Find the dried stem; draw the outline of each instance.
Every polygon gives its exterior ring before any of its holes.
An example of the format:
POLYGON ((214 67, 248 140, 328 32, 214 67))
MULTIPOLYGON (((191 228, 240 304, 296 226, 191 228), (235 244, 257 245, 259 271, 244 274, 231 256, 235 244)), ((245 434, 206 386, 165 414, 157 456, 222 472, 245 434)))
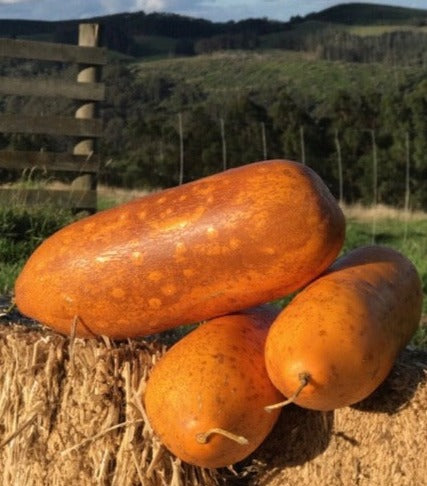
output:
POLYGON ((249 443, 248 439, 243 436, 239 436, 229 431, 225 430, 221 428, 213 428, 204 433, 198 433, 196 436, 197 443, 204 444, 208 443, 210 437, 214 434, 218 434, 223 436, 231 440, 232 440, 241 445, 245 445, 249 443))
POLYGON ((286 400, 272 405, 266 406, 265 409, 267 412, 271 412, 271 411, 288 405, 294 402, 304 388, 309 382, 310 378, 310 374, 306 372, 301 372, 298 377, 300 384, 296 391, 286 400))
POLYGON ((33 414, 30 418, 25 421, 11 434, 3 440, 0 444, 0 450, 8 444, 20 434, 29 426, 32 424, 39 414, 41 412, 38 410, 33 413, 33 414))
POLYGON ((70 452, 79 448, 84 445, 88 443, 96 440, 102 437, 106 434, 110 432, 120 428, 138 424, 143 423, 142 419, 137 420, 129 421, 119 423, 109 427, 94 435, 85 439, 79 443, 72 446, 60 452, 63 455, 67 454, 70 452))

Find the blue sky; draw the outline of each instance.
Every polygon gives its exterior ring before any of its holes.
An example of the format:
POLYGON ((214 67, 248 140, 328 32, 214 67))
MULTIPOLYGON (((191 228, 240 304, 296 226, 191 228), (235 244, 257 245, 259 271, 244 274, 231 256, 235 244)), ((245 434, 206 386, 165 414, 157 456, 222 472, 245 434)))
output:
MULTIPOLYGON (((82 19, 92 16, 109 14, 128 11, 163 12, 171 12, 183 15, 203 18, 215 21, 237 20, 250 17, 266 17, 279 20, 287 20, 294 15, 304 15, 310 12, 318 11, 336 4, 350 2, 334 0, 216 0, 0 0, 0 18, 40 19, 44 20, 75 19, 82 19)), ((364 3, 374 3, 427 9, 427 0, 374 0, 370 1, 357 0, 364 3)))

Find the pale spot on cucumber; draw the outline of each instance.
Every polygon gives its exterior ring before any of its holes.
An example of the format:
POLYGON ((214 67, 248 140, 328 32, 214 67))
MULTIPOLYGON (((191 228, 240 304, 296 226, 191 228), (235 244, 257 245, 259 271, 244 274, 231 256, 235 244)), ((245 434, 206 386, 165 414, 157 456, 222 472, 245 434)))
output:
POLYGON ((144 255, 141 252, 137 251, 133 251, 131 257, 132 257, 132 261, 134 265, 139 265, 143 264, 144 259, 144 255))
POLYGON ((162 303, 162 302, 160 299, 156 298, 152 298, 148 301, 150 308, 157 309, 161 307, 162 303))
POLYGON ((124 298, 126 293, 125 292, 123 289, 119 288, 114 288, 111 293, 112 297, 113 297, 117 299, 122 299, 124 298))
POLYGON ((165 284, 161 289, 162 293, 167 296, 170 296, 176 293, 176 287, 172 284, 165 284))
POLYGON ((265 247, 261 249, 261 252, 268 255, 273 255, 277 252, 273 249, 275 248, 269 247, 265 247))
POLYGON ((156 282, 160 280, 163 276, 162 272, 158 271, 153 271, 149 273, 147 279, 148 277, 148 280, 156 282))
POLYGON ((209 226, 206 231, 206 234, 209 236, 207 237, 213 238, 218 236, 218 232, 213 226, 209 226))
POLYGON ((107 256, 103 255, 105 256, 99 256, 95 258, 96 262, 100 263, 104 263, 109 261, 112 258, 109 256, 107 256))
POLYGON ((240 244, 241 244, 240 240, 234 237, 231 237, 229 241, 229 245, 230 249, 235 250, 235 249, 239 248, 240 244))

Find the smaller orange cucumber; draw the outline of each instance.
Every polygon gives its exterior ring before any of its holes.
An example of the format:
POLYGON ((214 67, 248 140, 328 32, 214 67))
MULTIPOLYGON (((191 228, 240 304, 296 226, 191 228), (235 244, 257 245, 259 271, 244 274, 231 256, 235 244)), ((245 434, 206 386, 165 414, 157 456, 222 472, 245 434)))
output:
POLYGON ((265 338, 269 327, 279 311, 269 306, 257 308, 213 319, 202 324, 171 347, 155 366, 147 383, 144 400, 147 414, 151 426, 166 448, 185 462, 202 467, 215 468, 228 466, 244 459, 261 444, 276 422, 279 412, 267 413, 264 406, 284 398, 270 381, 265 368, 264 353, 265 338))
POLYGON ((422 290, 420 278, 414 265, 404 256, 393 249, 375 245, 355 249, 337 260, 328 271, 301 291, 281 313, 271 327, 266 342, 266 367, 271 380, 280 391, 298 405, 306 408, 325 411, 350 405, 367 397, 385 380, 399 353, 411 339, 419 324, 422 306, 422 290))

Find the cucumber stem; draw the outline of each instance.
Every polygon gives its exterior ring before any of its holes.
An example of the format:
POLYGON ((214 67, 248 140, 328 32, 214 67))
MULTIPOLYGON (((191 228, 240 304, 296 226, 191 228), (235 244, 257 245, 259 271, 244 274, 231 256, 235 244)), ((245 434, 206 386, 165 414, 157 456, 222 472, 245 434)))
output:
POLYGON ((210 437, 214 434, 218 434, 223 436, 231 440, 232 440, 241 445, 245 445, 249 443, 248 439, 243 436, 239 436, 229 431, 225 430, 221 428, 213 428, 204 433, 200 433, 196 434, 196 439, 198 443, 203 444, 208 443, 210 437))
POLYGON ((296 390, 287 400, 274 404, 266 406, 265 409, 267 412, 271 412, 271 411, 288 405, 294 402, 304 388, 309 382, 310 378, 310 374, 307 372, 301 372, 298 376, 300 383, 299 387, 296 390))

